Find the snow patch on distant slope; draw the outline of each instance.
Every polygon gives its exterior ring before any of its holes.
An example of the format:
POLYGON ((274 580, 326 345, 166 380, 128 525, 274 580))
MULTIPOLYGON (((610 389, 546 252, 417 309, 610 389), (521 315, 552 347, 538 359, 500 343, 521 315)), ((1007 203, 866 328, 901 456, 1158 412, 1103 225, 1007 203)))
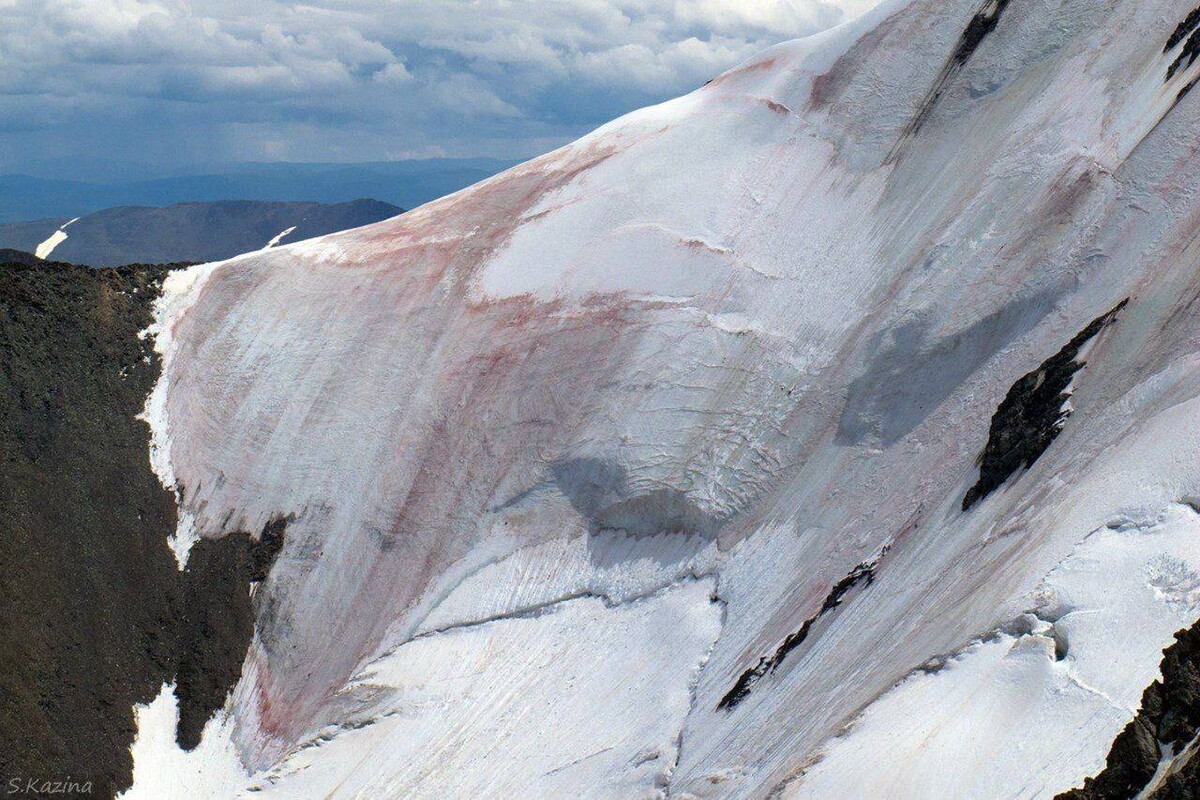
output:
POLYGON ((35 255, 39 258, 44 259, 48 258, 54 250, 64 241, 69 237, 65 229, 80 218, 76 217, 64 224, 49 237, 38 245, 35 251, 35 255))
POLYGON ((276 246, 286 237, 296 230, 297 226, 293 226, 284 230, 277 234, 271 239, 267 243, 262 250, 268 250, 276 246))

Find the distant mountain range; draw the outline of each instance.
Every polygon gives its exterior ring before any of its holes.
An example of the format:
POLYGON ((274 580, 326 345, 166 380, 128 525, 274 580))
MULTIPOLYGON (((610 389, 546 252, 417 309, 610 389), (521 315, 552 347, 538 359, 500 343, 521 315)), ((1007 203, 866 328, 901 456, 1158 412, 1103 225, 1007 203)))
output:
POLYGON ((77 218, 58 217, 32 221, 0 224, 0 247, 35 254, 39 257, 99 267, 135 263, 201 262, 221 260, 244 253, 373 223, 403 213, 403 208, 377 200, 362 199, 343 203, 232 201, 177 203, 164 208, 137 206, 115 207, 77 218))
POLYGON ((61 168, 39 172, 39 176, 20 174, 0 175, 0 222, 53 218, 71 219, 116 206, 163 206, 181 202, 231 200, 345 202, 369 196, 405 208, 412 208, 485 179, 513 165, 513 161, 475 158, 471 159, 436 159, 359 163, 255 163, 210 165, 198 174, 162 175, 135 168, 93 171, 77 179, 61 168))

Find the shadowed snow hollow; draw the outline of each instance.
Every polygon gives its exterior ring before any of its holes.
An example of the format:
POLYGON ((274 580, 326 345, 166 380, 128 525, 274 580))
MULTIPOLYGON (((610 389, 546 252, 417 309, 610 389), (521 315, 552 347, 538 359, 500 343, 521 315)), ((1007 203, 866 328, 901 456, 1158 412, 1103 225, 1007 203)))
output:
MULTIPOLYGON (((157 333, 165 370, 150 406, 157 472, 179 495, 181 564, 189 543, 288 519, 286 543, 255 596, 256 630, 236 688, 197 749, 208 783, 283 797, 1050 797, 1099 772, 1176 630, 1200 620, 1200 458, 1200 252, 1195 175, 1200 164, 1200 104, 1186 8, 1165 0, 1017 0, 889 0, 852 24, 768 51, 684 98, 632 114, 563 149, 390 221, 205 267, 168 282, 157 333)), ((136 785, 182 756, 135 744, 136 785)), ((169 703, 140 719, 169 719, 169 703)))

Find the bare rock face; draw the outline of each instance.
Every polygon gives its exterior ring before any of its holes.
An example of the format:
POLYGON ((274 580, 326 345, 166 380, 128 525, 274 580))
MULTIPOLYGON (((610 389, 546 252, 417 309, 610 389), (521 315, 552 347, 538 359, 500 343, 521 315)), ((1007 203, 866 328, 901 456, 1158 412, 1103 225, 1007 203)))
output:
POLYGON ((1094 777, 1088 778, 1081 787, 1059 795, 1060 800, 1094 800, 1142 796, 1156 800, 1169 800, 1194 796, 1200 787, 1200 765, 1195 760, 1195 747, 1200 729, 1200 623, 1176 633, 1175 642, 1164 651, 1161 666, 1161 676, 1144 691, 1138 713, 1115 740, 1107 758, 1104 770, 1094 777))
POLYGON ((283 540, 286 520, 280 520, 254 539, 240 534, 198 544, 190 570, 181 573, 166 540, 176 526, 175 501, 151 470, 147 455, 150 431, 140 414, 160 370, 152 342, 139 333, 153 321, 152 309, 170 265, 105 269, 36 262, 0 264, 0 435, 4 452, 0 509, 0 570, 5 576, 0 622, 7 638, 0 669, 6 699, 0 724, 0 767, 5 793, 31 796, 54 793, 54 786, 77 785, 76 793, 112 796, 132 783, 135 704, 149 704, 167 684, 177 684, 180 705, 179 744, 188 749, 198 745, 205 722, 220 708, 238 679, 255 624, 250 587, 263 580, 283 540))
POLYGON ((151 342, 138 340, 138 331, 151 322, 151 305, 168 267, 95 271, 71 266, 7 263, 0 270, 0 436, 4 442, 0 503, 0 566, 5 578, 0 598, 0 627, 5 633, 0 679, 5 699, 0 734, 0 774, 23 790, 28 780, 74 777, 104 794, 129 785, 132 763, 129 747, 135 731, 133 704, 152 701, 171 671, 170 634, 179 611, 169 584, 155 580, 163 574, 174 582, 174 563, 162 534, 175 526, 175 503, 150 470, 145 454, 149 429, 136 418, 158 375, 151 342))
POLYGON ((1116 308, 1093 321, 1078 334, 1061 350, 1015 383, 999 406, 992 419, 988 440, 980 460, 980 478, 963 499, 963 511, 967 510, 1003 484, 1019 469, 1031 467, 1062 430, 1071 413, 1069 406, 1070 388, 1077 372, 1086 365, 1079 359, 1081 352, 1117 315, 1128 301, 1122 301, 1116 308))
POLYGON ((166 663, 158 696, 137 695, 131 797, 1027 798, 1072 792, 1188 791, 1194 772, 1187 634, 1200 619, 1200 274, 1195 241, 1200 123, 1191 16, 1166 0, 960 2, 888 0, 854 23, 767 51, 684 98, 625 117, 571 145, 452 196, 377 225, 169 274, 148 330, 163 368, 145 404, 153 472, 178 501, 170 548, 181 586, 210 573, 212 605, 192 600, 179 642, 221 641, 221 655, 166 663), (238 554, 215 559, 210 549, 245 531, 238 554))

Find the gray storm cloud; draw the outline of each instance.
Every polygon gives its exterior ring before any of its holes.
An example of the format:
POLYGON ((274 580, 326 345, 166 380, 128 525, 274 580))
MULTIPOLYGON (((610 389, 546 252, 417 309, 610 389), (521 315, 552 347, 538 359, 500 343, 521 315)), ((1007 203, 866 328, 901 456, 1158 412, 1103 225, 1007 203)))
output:
POLYGON ((349 0, 306 4, 205 0, 0 0, 0 140, 9 171, 24 161, 62 154, 177 159, 375 159, 426 154, 524 156, 557 144, 627 110, 686 91, 768 45, 830 27, 874 4, 872 0, 488 0, 349 0))

